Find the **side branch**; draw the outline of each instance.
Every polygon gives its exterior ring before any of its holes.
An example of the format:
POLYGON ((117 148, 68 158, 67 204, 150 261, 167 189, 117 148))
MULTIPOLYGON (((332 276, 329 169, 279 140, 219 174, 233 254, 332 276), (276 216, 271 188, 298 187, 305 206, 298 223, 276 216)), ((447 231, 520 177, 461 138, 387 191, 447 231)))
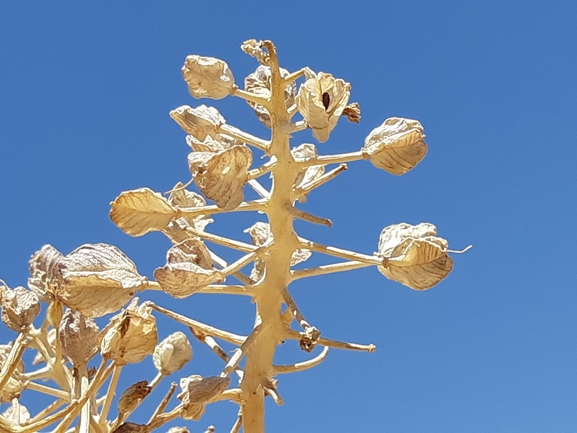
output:
POLYGON ((299 270, 291 270, 291 274, 292 276, 291 281, 314 276, 326 275, 327 274, 352 270, 368 267, 374 265, 372 263, 368 263, 355 261, 348 261, 344 262, 326 265, 322 265, 318 267, 299 270))
POLYGON ((302 238, 298 238, 303 248, 307 248, 313 251, 341 258, 348 260, 367 263, 369 265, 383 265, 387 259, 380 258, 376 256, 353 252, 336 247, 322 245, 302 238))
MULTIPOLYGON (((351 343, 328 339, 320 337, 314 343, 329 347, 346 350, 351 350, 371 352, 371 353, 375 351, 377 347, 373 344, 365 345, 355 343, 351 343)), ((287 338, 297 341, 300 341, 304 336, 300 333, 292 329, 286 329, 287 334, 287 338)))
POLYGON ((298 161, 297 163, 299 166, 306 167, 318 165, 325 165, 332 164, 353 162, 358 160, 365 159, 365 158, 361 150, 356 152, 341 154, 320 156, 303 161, 298 161))
POLYGON ((327 356, 329 351, 329 347, 325 346, 320 354, 313 358, 309 360, 302 362, 289 365, 283 365, 273 366, 274 374, 284 374, 297 372, 306 370, 316 366, 320 364, 327 356))
POLYGON ((220 127, 221 132, 225 133, 225 134, 258 148, 266 152, 270 146, 270 142, 259 138, 243 131, 230 125, 225 124, 220 127))

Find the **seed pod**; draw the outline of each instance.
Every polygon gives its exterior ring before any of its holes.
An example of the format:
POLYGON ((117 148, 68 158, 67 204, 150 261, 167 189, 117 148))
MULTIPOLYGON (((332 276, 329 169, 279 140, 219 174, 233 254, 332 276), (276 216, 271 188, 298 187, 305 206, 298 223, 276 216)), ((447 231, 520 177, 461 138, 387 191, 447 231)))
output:
POLYGON ((432 287, 447 276, 453 267, 453 261, 448 255, 448 244, 446 240, 437 236, 437 230, 435 226, 429 223, 422 223, 415 226, 405 223, 400 223, 385 228, 380 235, 379 244, 377 255, 387 259, 384 265, 378 267, 379 271, 389 278, 416 290, 424 290, 432 287))
POLYGON ((59 336, 64 356, 65 356, 75 365, 79 365, 86 364, 97 346, 97 339, 99 331, 98 326, 94 320, 83 315, 79 311, 68 309, 65 313, 60 323, 59 330, 59 336))
POLYGON ((155 278, 165 292, 176 298, 184 298, 189 296, 210 284, 224 281, 225 277, 219 270, 214 269, 210 253, 202 241, 191 238, 172 246, 167 253, 167 263, 164 267, 156 269, 154 273, 155 278))
POLYGON ((148 384, 148 380, 143 380, 133 384, 126 389, 122 394, 119 400, 118 405, 118 412, 123 414, 134 411, 142 401, 145 398, 149 395, 152 389, 148 384))
POLYGON ((220 127, 226 123, 225 119, 221 115, 216 108, 202 105, 196 108, 192 108, 186 104, 171 111, 170 115, 182 128, 186 132, 196 137, 199 141, 204 141, 208 135, 213 139, 217 139, 220 127))
POLYGON ((150 433, 150 430, 147 425, 143 424, 139 424, 131 422, 125 422, 110 433, 150 433))
POLYGON ((252 153, 248 147, 243 145, 235 145, 225 150, 217 153, 201 152, 192 152, 188 157, 189 168, 194 177, 195 183, 207 198, 214 201, 219 208, 226 210, 232 210, 242 203, 244 196, 243 188, 248 181, 248 170, 252 163, 252 153))
POLYGON ((415 120, 394 117, 385 120, 383 124, 376 128, 366 137, 362 151, 366 158, 368 158, 374 166, 383 169, 392 174, 401 175, 415 167, 424 157, 427 152, 427 147, 424 141, 423 127, 419 122, 415 120))
POLYGON ((40 312, 40 303, 37 295, 33 292, 28 290, 23 287, 18 287, 13 290, 6 287, 3 291, 2 296, 2 322, 9 328, 17 332, 19 332, 29 327, 33 322, 35 318, 40 312))
MULTIPOLYGON (((267 98, 271 98, 271 74, 270 67, 262 65, 260 65, 256 70, 245 78, 245 91, 267 98)), ((258 119, 266 126, 271 128, 270 115, 267 109, 261 105, 248 101, 246 102, 253 108, 258 119)), ((296 96, 296 83, 294 81, 286 87, 284 92, 285 104, 287 108, 294 105, 296 96)), ((281 78, 289 75, 288 71, 280 67, 281 78)))
POLYGON ((166 376, 171 374, 179 370, 192 359, 193 352, 190 344, 184 333, 177 331, 166 338, 156 346, 153 356, 153 361, 156 368, 160 373, 166 376))
POLYGON ((28 280, 29 288, 38 295, 39 299, 45 302, 50 302, 52 294, 51 291, 52 290, 51 286, 52 272, 54 264, 60 260, 63 256, 60 252, 50 245, 45 245, 30 258, 29 265, 31 277, 28 280))
MULTIPOLYGON (((200 195, 191 191, 184 189, 182 183, 178 182, 173 189, 168 200, 172 206, 178 209, 196 207, 202 207, 206 206, 206 200, 200 195)), ((198 215, 193 217, 183 217, 178 219, 177 222, 191 227, 196 230, 203 231, 207 225, 213 222, 213 219, 206 215, 198 215)), ((186 236, 187 239, 190 236, 186 236)))
POLYGON ((210 98, 218 100, 228 96, 234 87, 234 77, 228 66, 224 61, 210 57, 204 57, 196 55, 190 55, 186 57, 182 72, 183 77, 188 86, 189 92, 194 98, 210 98))
POLYGON ((167 433, 190 433, 190 431, 185 427, 171 427, 168 431, 167 433))
POLYGON ((350 95, 350 84, 341 79, 336 79, 330 74, 321 72, 304 81, 306 82, 300 87, 296 100, 296 103, 299 111, 306 121, 308 126, 312 129, 313 135, 319 142, 325 142, 336 125, 346 106, 350 95))
POLYGON ((204 378, 198 375, 193 375, 180 379, 180 385, 182 392, 176 397, 181 400, 183 407, 179 416, 186 420, 199 420, 205 409, 205 405, 221 394, 227 389, 230 382, 230 377, 225 378, 215 376, 204 378))
POLYGON ((148 355, 153 353, 158 340, 156 322, 154 316, 151 315, 151 308, 148 303, 144 303, 138 307, 138 298, 135 297, 127 309, 113 317, 109 323, 99 335, 97 340, 102 356, 106 359, 112 359, 119 365, 125 365, 129 363, 139 363, 148 355))
POLYGON ((78 248, 57 262, 53 270, 54 292, 57 299, 69 308, 77 310, 87 317, 99 317, 117 311, 130 300, 139 289, 146 285, 147 279, 139 275, 135 265, 124 253, 114 246, 107 244, 86 244, 78 248))
MULTIPOLYGON (((311 166, 304 169, 299 172, 294 182, 294 188, 304 188, 306 185, 320 177, 324 172, 324 168, 323 164, 318 166, 311 166)), ((313 144, 305 143, 290 150, 295 161, 307 161, 314 158, 317 158, 318 154, 316 148, 313 144)))

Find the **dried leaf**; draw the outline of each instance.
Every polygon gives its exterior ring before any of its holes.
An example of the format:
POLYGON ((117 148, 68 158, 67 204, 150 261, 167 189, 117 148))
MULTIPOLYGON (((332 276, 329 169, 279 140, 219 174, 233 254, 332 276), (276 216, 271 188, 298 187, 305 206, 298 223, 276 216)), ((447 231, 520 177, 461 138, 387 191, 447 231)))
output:
POLYGON ((131 299, 137 291, 146 285, 147 279, 139 275, 134 263, 116 247, 108 244, 102 243, 98 244, 84 244, 63 258, 54 266, 53 275, 55 286, 54 292, 57 299, 69 308, 77 310, 87 317, 99 317, 117 311, 131 299))
POLYGON ((366 137, 362 151, 374 166, 383 169, 392 174, 401 175, 415 167, 424 157, 427 152, 427 147, 424 141, 423 127, 419 122, 415 120, 394 117, 385 120, 383 124, 376 128, 366 137))
POLYGON ((111 205, 110 217, 113 222, 126 233, 132 236, 141 236, 151 231, 160 231, 166 228, 175 215, 176 211, 165 198, 158 194, 147 188, 142 188, 134 190, 122 192, 111 205))
POLYGON ((312 129, 313 135, 319 142, 325 142, 336 125, 346 106, 350 95, 350 84, 341 79, 336 79, 330 74, 320 72, 307 80, 300 88, 296 100, 297 107, 310 128, 312 129))
POLYGON ((124 365, 131 363, 136 364, 140 362, 148 355, 152 354, 158 341, 156 322, 154 316, 151 315, 151 308, 148 303, 144 303, 138 307, 138 298, 135 297, 127 309, 113 317, 109 323, 99 335, 97 340, 102 356, 106 359, 111 359, 115 361, 117 365, 124 365))
POLYGON ((81 314, 81 313, 75 310, 68 309, 65 313, 60 323, 59 330, 59 336, 63 353, 74 365, 86 364, 97 346, 97 338, 99 331, 98 326, 94 320, 81 314))
MULTIPOLYGON (((267 98, 271 98, 271 74, 270 67, 262 65, 260 65, 256 70, 245 78, 245 91, 267 98)), ((259 120, 265 125, 270 128, 271 126, 270 115, 267 109, 261 105, 248 101, 246 102, 253 108, 259 120)), ((287 108, 294 105, 296 96, 296 83, 294 81, 286 87, 284 92, 285 104, 287 108)), ((289 75, 288 71, 280 67, 281 78, 289 75)))
POLYGON ((200 141, 204 141, 207 136, 217 139, 219 130, 222 125, 226 123, 225 119, 221 115, 216 108, 203 105, 196 108, 191 108, 188 104, 175 109, 170 112, 170 116, 182 127, 185 132, 194 136, 200 141))
POLYGON ((2 293, 2 316, 1 314, 2 321, 7 327, 17 332, 23 331, 31 325, 36 317, 40 312, 40 304, 38 296, 33 292, 28 290, 23 287, 18 287, 12 290, 6 287, 2 293))
POLYGON ((209 251, 204 244, 200 240, 191 238, 177 244, 170 248, 167 254, 167 263, 164 267, 156 269, 154 273, 155 278, 165 292, 176 298, 184 298, 189 296, 210 284, 224 281, 225 277, 221 272, 213 268, 213 263, 209 251))
MULTIPOLYGON (((324 174, 324 168, 323 164, 318 166, 311 166, 299 171, 294 183, 294 188, 304 188, 311 182, 315 180, 324 174)), ((317 158, 318 155, 316 147, 312 144, 306 143, 292 149, 291 148, 291 153, 296 161, 306 161, 317 158)))
POLYGON ((30 274, 31 276, 28 280, 29 288, 36 293, 40 300, 46 302, 50 302, 52 296, 51 291, 51 287, 52 269, 55 263, 61 259, 63 255, 51 245, 45 245, 31 257, 29 264, 30 274))
POLYGON ((184 333, 177 331, 166 338, 156 346, 153 356, 153 361, 156 368, 160 373, 166 376, 171 374, 179 370, 192 359, 193 352, 190 343, 184 333))
POLYGON ((219 153, 193 152, 189 155, 189 168, 194 176, 195 182, 203 194, 209 199, 214 201, 218 207, 227 210, 235 209, 244 199, 243 188, 248 180, 248 170, 252 163, 252 153, 248 147, 236 145, 219 153))
POLYGON ((151 386, 149 386, 147 380, 143 380, 133 384, 126 389, 122 394, 118 402, 118 413, 126 413, 134 411, 143 400, 149 395, 152 390, 151 386))
POLYGON ((385 228, 381 233, 377 255, 389 259, 384 266, 379 266, 379 271, 389 278, 416 290, 424 290, 432 287, 446 277, 453 267, 453 261, 448 255, 448 244, 446 240, 436 236, 437 232, 435 225, 424 223, 415 226, 405 223, 400 223, 385 228))
POLYGON ((182 71, 183 78, 188 85, 189 93, 196 98, 204 98, 221 99, 229 95, 234 87, 234 77, 228 66, 224 61, 210 57, 204 57, 196 55, 191 55, 186 58, 182 71))

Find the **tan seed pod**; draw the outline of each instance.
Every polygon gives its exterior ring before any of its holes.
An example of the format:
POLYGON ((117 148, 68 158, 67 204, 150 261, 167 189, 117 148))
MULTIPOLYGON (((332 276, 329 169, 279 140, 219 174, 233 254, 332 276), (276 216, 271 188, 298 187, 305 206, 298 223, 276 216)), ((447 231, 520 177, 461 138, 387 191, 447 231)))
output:
POLYGON ((437 230, 435 226, 429 223, 422 223, 415 226, 405 223, 400 223, 385 228, 381 233, 377 255, 389 259, 384 265, 378 267, 380 272, 390 279, 416 290, 425 290, 432 287, 446 277, 453 267, 453 261, 448 255, 448 244, 446 240, 437 236, 437 230))
POLYGON ((24 330, 29 327, 40 312, 40 304, 38 296, 33 292, 28 290, 23 287, 18 287, 14 289, 4 288, 2 296, 2 322, 9 328, 17 332, 24 330))
POLYGON ((219 128, 227 122, 225 120, 216 108, 202 105, 196 108, 192 108, 186 104, 173 110, 168 114, 181 126, 184 131, 196 137, 198 140, 203 141, 209 136, 214 139, 218 139, 219 128))
POLYGON ((122 394, 118 402, 118 412, 123 414, 134 411, 138 406, 150 393, 152 389, 148 384, 148 380, 143 380, 133 384, 126 389, 122 394))
POLYGON ((222 135, 220 133, 218 139, 215 139, 208 135, 204 140, 198 140, 195 136, 191 135, 187 135, 186 140, 187 145, 195 152, 203 152, 216 153, 224 150, 230 147, 236 143, 225 141, 221 139, 222 135))
MULTIPOLYGON (((184 189, 182 183, 178 182, 173 189, 168 200, 171 205, 178 209, 186 208, 201 207, 206 206, 206 200, 200 195, 191 191, 184 189)), ((177 221, 191 227, 196 230, 203 231, 208 224, 209 224, 215 221, 207 215, 199 215, 192 217, 183 217, 178 219, 177 221)))
POLYGON ((75 310, 68 309, 63 316, 59 328, 59 336, 63 353, 74 365, 79 365, 86 364, 91 356, 93 355, 96 347, 99 330, 98 326, 94 320, 81 314, 81 313, 75 310))
MULTIPOLYGON (((256 70, 245 78, 245 91, 267 98, 271 98, 271 74, 270 67, 262 65, 260 65, 256 70)), ((265 125, 270 128, 271 126, 270 115, 267 109, 261 105, 248 101, 246 102, 253 108, 258 119, 265 125)), ((284 92, 285 104, 287 108, 294 105, 296 96, 296 83, 292 82, 289 86, 286 87, 284 92)), ((280 67, 281 78, 289 75, 288 71, 280 67)))
POLYGON ((227 210, 231 210, 237 207, 244 199, 243 187, 248 181, 248 171, 252 163, 252 153, 248 147, 243 145, 235 145, 219 153, 193 152, 188 156, 189 167, 194 177, 195 182, 203 194, 209 199, 214 201, 218 207, 227 210))
POLYGON ((190 433, 190 431, 185 427, 171 427, 168 431, 167 433, 190 433))
POLYGON ((325 142, 334 128, 347 105, 350 94, 350 84, 341 79, 336 79, 330 74, 320 72, 307 80, 300 88, 296 99, 296 103, 299 111, 311 129, 315 138, 320 142, 325 142))
POLYGON ((63 258, 54 266, 53 277, 56 286, 54 290, 57 299, 69 308, 77 310, 85 316, 94 318, 117 311, 131 299, 137 291, 146 285, 147 279, 138 274, 135 264, 121 251, 117 247, 107 244, 102 243, 98 244, 84 244, 63 258))
POLYGON ((30 414, 26 406, 18 402, 15 406, 13 401, 11 404, 2 414, 5 418, 11 421, 17 425, 23 425, 30 420, 30 414))
POLYGON ((183 408, 181 412, 181 417, 186 420, 199 420, 205 409, 205 405, 224 392, 228 387, 230 383, 230 377, 226 378, 215 376, 204 378, 198 375, 194 375, 180 379, 180 385, 182 392, 176 397, 182 401, 183 408))
POLYGON ((189 341, 183 332, 178 331, 170 335, 157 345, 153 354, 153 361, 156 368, 160 373, 166 376, 171 374, 179 370, 192 359, 193 352, 189 341))
POLYGON ((113 317, 108 324, 99 335, 97 340, 102 356, 106 359, 112 359, 119 365, 125 365, 129 363, 139 363, 148 355, 152 354, 158 341, 155 317, 151 315, 151 308, 146 302, 137 307, 138 299, 135 297, 127 309, 113 317))
POLYGON ((189 296, 210 284, 224 281, 225 278, 221 271, 215 269, 209 251, 206 247, 203 242, 198 239, 190 238, 171 247, 167 253, 167 263, 164 267, 156 269, 154 273, 155 278, 165 292, 176 298, 184 298, 189 296))
POLYGON ((30 258, 29 265, 31 277, 28 280, 28 284, 30 289, 37 294, 40 299, 45 302, 50 302, 52 296, 51 287, 52 271, 54 264, 60 260, 63 256, 60 252, 50 245, 45 245, 30 258))
MULTIPOLYGON (((315 180, 324 174, 324 168, 323 164, 318 166, 311 166, 304 169, 299 172, 294 182, 294 188, 304 188, 311 182, 315 180)), ((313 144, 305 143, 290 150, 295 161, 307 161, 318 157, 317 148, 313 144)))
POLYGON ((358 123, 360 123, 361 115, 360 105, 356 102, 354 102, 346 106, 342 113, 342 115, 346 117, 347 118, 349 122, 358 123))
POLYGON ((186 57, 182 72, 183 77, 188 86, 189 92, 194 98, 210 98, 218 100, 228 96, 234 87, 234 77, 226 62, 215 58, 195 55, 190 55, 186 57))
POLYGON ((111 204, 110 218, 114 223, 126 233, 132 236, 141 236, 151 231, 160 231, 166 228, 175 215, 176 211, 165 198, 160 195, 147 188, 142 188, 134 190, 122 192, 111 204))
POLYGON ((427 152, 427 146, 424 141, 423 126, 416 120, 394 117, 385 120, 383 124, 376 128, 366 137, 362 151, 366 158, 370 160, 373 165, 395 175, 402 175, 416 166, 424 157, 427 152))
POLYGON ((131 422, 125 422, 119 426, 110 433, 150 433, 150 430, 148 426, 143 424, 139 424, 131 422))

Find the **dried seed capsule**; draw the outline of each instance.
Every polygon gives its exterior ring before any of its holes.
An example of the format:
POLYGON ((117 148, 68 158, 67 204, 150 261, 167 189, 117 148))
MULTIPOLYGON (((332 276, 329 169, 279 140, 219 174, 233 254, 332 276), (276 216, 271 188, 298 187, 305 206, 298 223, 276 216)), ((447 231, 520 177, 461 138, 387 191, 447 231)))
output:
MULTIPOLYGON (((306 187, 306 185, 315 180, 324 174, 324 168, 323 164, 318 166, 311 166, 304 169, 299 172, 294 182, 294 189, 306 187)), ((307 142, 292 149, 291 149, 291 153, 296 161, 306 161, 318 157, 316 146, 307 142)))
POLYGON ((383 169, 392 174, 401 175, 415 167, 424 157, 427 151, 427 147, 424 141, 423 127, 419 122, 415 120, 394 117, 385 120, 383 124, 373 130, 365 139, 364 145, 362 149, 363 154, 377 167, 383 169))
POLYGON ((125 413, 134 411, 142 401, 145 398, 149 395, 152 389, 148 384, 148 380, 143 380, 133 384, 126 389, 122 394, 119 400, 118 405, 118 413, 125 413))
POLYGON ((114 430, 113 429, 112 433, 150 433, 150 430, 147 425, 143 424, 139 424, 131 422, 125 422, 122 424, 114 430))
POLYGON ((50 302, 52 295, 52 272, 54 264, 58 262, 63 256, 60 252, 50 245, 45 245, 32 256, 29 262, 30 274, 31 276, 28 280, 28 284, 31 290, 35 292, 42 301, 46 302, 50 302))
POLYGON ((431 223, 422 223, 415 226, 405 223, 401 223, 386 227, 381 233, 377 255, 387 259, 384 265, 378 267, 379 271, 389 278, 416 290, 424 290, 432 287, 447 276, 453 267, 453 261, 448 255, 448 244, 446 240, 437 236, 437 228, 431 223))
POLYGON ((308 73, 309 77, 300 88, 296 100, 298 109, 311 129, 315 138, 321 142, 325 142, 336 125, 346 106, 350 95, 350 84, 341 79, 336 79, 330 74, 321 72, 315 75, 308 73))
POLYGON ((166 338, 156 346, 153 356, 153 361, 155 366, 160 373, 166 376, 180 369, 192 359, 193 352, 190 344, 184 333, 177 331, 166 338))
POLYGON ((37 295, 33 292, 28 290, 23 287, 18 287, 13 290, 6 287, 2 293, 2 321, 7 327, 17 332, 20 332, 32 324, 35 318, 40 313, 40 303, 37 295))
POLYGON ((210 57, 204 57, 196 55, 191 55, 186 58, 182 71, 183 78, 188 85, 189 93, 196 98, 204 98, 221 99, 229 95, 234 87, 234 77, 228 66, 224 61, 210 57))
POLYGON ((79 311, 68 309, 65 313, 60 323, 59 330, 59 336, 64 356, 68 357, 71 362, 75 365, 86 364, 97 346, 97 339, 99 331, 98 326, 94 320, 83 315, 79 311))
POLYGON ((139 299, 135 297, 127 309, 113 317, 109 323, 99 335, 97 340, 102 356, 107 359, 112 359, 119 365, 124 365, 130 363, 139 363, 148 355, 153 353, 158 340, 156 322, 154 316, 151 315, 151 308, 147 303, 137 306, 139 299))
POLYGON ((175 109, 170 112, 170 116, 181 126, 184 131, 196 137, 199 141, 204 141, 208 135, 213 139, 217 139, 220 127, 226 123, 225 119, 221 115, 216 108, 202 105, 196 108, 191 108, 188 104, 175 109))
POLYGON ((205 409, 205 405, 221 394, 227 389, 230 382, 230 378, 226 378, 214 376, 205 378, 198 375, 194 375, 180 379, 180 385, 182 392, 176 397, 182 401, 183 407, 180 414, 183 419, 188 420, 199 420, 205 409))

